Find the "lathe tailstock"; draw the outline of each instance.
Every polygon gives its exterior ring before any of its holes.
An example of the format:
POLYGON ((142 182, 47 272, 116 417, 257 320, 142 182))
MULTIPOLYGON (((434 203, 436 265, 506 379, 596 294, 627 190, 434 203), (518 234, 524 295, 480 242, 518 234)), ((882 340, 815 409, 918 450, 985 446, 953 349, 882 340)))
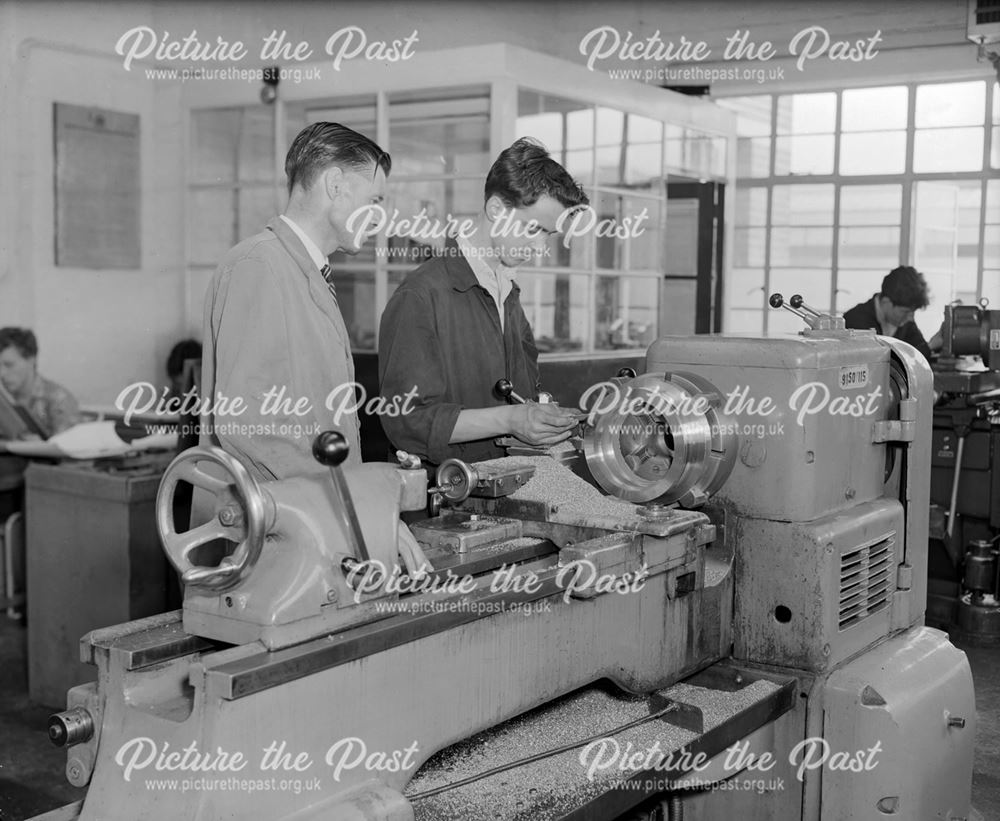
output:
POLYGON ((316 454, 332 473, 258 485, 226 454, 194 450, 181 455, 165 475, 158 514, 167 553, 186 581, 184 611, 89 633, 81 651, 100 671, 97 683, 70 690, 67 711, 55 717, 49 733, 69 747, 67 777, 89 793, 65 818, 382 820, 508 819, 726 818, 775 819, 968 818, 975 716, 969 664, 942 633, 924 628, 931 394, 930 370, 907 345, 819 322, 799 337, 786 339, 664 338, 649 348, 644 375, 617 377, 587 393, 582 404, 589 413, 579 445, 472 465, 442 464, 431 492, 442 503, 441 514, 403 530, 398 514, 427 504, 426 472, 412 462, 340 468, 344 450, 336 437, 318 443, 316 454), (178 533, 172 521, 173 488, 186 480, 216 495, 212 522, 178 533), (236 545, 217 565, 205 566, 204 543, 221 537, 236 545))

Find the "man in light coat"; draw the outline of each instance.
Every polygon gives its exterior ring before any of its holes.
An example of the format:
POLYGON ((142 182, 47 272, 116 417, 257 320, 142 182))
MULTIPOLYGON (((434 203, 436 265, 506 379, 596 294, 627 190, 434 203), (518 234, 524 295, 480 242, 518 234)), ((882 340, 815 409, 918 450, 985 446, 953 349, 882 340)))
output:
POLYGON ((355 412, 342 412, 344 391, 355 381, 349 336, 336 297, 335 284, 326 258, 337 250, 356 255, 365 234, 351 221, 383 201, 391 160, 372 140, 340 124, 321 122, 306 127, 291 144, 285 164, 290 196, 285 213, 271 221, 264 231, 236 245, 222 260, 209 286, 205 302, 201 396, 207 406, 200 443, 217 445, 239 458, 259 480, 272 480, 324 470, 312 457, 311 446, 317 432, 338 427, 351 447, 347 464, 361 462, 358 418, 355 412))

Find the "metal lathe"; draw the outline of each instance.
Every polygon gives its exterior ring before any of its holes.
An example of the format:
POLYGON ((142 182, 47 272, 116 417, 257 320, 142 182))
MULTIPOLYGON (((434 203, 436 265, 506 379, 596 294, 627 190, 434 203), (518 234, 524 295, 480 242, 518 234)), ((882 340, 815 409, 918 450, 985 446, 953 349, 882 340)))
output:
POLYGON ((219 450, 193 449, 179 455, 163 477, 156 513, 164 549, 185 583, 184 610, 88 633, 80 651, 99 670, 97 683, 74 688, 48 731, 68 752, 67 777, 88 790, 83 802, 63 809, 59 818, 170 820, 475 821, 479 819, 969 819, 975 712, 969 663, 942 632, 924 627, 933 392, 931 370, 913 347, 866 331, 844 330, 843 319, 775 295, 771 304, 800 314, 807 329, 786 338, 665 337, 649 347, 643 373, 616 375, 581 397, 581 436, 545 453, 513 446, 503 459, 475 464, 446 461, 432 477, 406 453, 397 464, 343 465, 344 443, 335 433, 319 437, 314 453, 328 472, 259 485, 236 459, 219 450), (207 523, 179 532, 173 518, 174 490, 184 481, 215 495, 215 516, 207 523), (206 560, 206 545, 222 539, 236 546, 218 563, 206 560), (403 529, 400 512, 428 509, 434 514, 403 529))

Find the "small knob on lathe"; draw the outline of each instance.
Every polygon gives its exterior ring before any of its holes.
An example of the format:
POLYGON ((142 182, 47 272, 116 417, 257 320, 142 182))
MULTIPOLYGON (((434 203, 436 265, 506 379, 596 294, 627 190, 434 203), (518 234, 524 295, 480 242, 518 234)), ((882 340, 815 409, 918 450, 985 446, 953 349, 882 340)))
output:
POLYGON ((775 293, 770 296, 769 301, 769 306, 776 309, 782 307, 784 303, 784 299, 781 293, 775 293))
POLYGON ((618 370, 616 377, 621 378, 628 378, 633 379, 637 377, 636 371, 632 368, 628 367, 624 367, 618 370))
POLYGON ((350 448, 345 437, 338 431, 325 431, 317 436, 313 444, 313 456, 321 464, 328 467, 337 467, 345 461, 349 453, 350 448))
POLYGON ((503 399, 511 399, 520 404, 525 404, 525 400, 514 391, 512 383, 507 378, 500 378, 495 384, 494 391, 497 396, 503 399))
POLYGON ((792 308, 807 312, 813 316, 817 317, 823 315, 820 311, 812 307, 806 303, 801 295, 795 294, 788 300, 792 308))

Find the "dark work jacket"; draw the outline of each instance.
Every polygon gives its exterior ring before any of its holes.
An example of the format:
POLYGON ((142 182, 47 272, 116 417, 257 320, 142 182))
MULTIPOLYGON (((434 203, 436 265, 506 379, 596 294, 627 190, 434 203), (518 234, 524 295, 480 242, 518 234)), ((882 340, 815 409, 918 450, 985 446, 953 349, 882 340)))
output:
POLYGON ((413 453, 435 465, 452 456, 468 462, 504 456, 504 452, 491 439, 448 445, 460 410, 504 405, 505 401, 494 396, 493 389, 498 379, 507 378, 521 397, 535 399, 538 393, 537 351, 531 329, 519 300, 519 287, 515 282, 504 303, 505 326, 502 332, 494 298, 480 285, 464 256, 453 246, 447 246, 452 255, 435 256, 409 274, 390 299, 381 318, 378 349, 380 393, 387 401, 385 406, 416 388, 417 398, 409 402, 411 413, 379 416, 392 446, 413 453))
MULTIPOLYGON (((847 329, 875 330, 877 334, 882 334, 882 327, 878 321, 875 306, 876 294, 873 298, 866 302, 857 305, 843 314, 847 329)), ((930 347, 919 329, 912 320, 897 328, 894 337, 911 345, 921 352, 926 359, 930 360, 931 354, 930 347)))

